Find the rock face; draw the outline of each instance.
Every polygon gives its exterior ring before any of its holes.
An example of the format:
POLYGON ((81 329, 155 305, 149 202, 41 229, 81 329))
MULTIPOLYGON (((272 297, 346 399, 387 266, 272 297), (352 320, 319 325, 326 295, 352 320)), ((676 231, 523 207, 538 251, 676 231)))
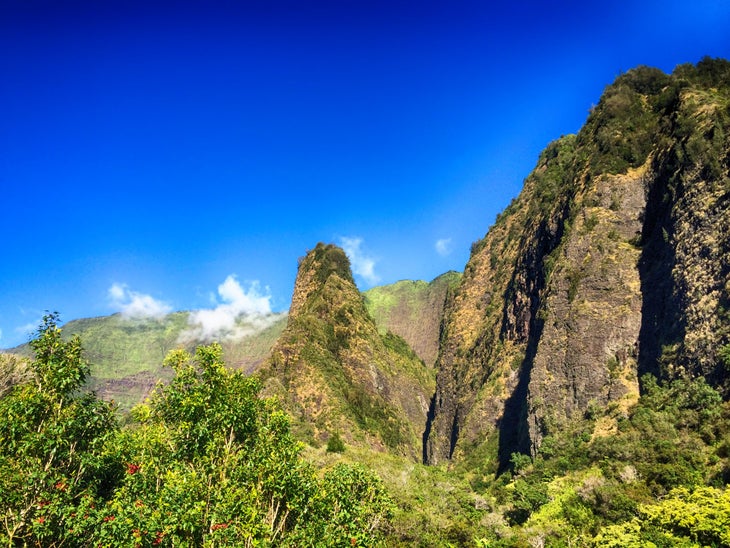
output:
POLYGON ((546 148, 518 198, 502 213, 483 240, 474 245, 462 279, 446 309, 439 355, 437 385, 426 428, 424 454, 427 463, 443 462, 482 447, 498 455, 499 466, 506 467, 512 452, 535 453, 543 438, 596 406, 626 406, 638 395, 640 375, 648 371, 665 378, 702 375, 728 395, 728 371, 717 352, 730 342, 730 236, 730 63, 706 58, 697 65, 679 66, 671 76, 642 66, 619 77, 607 90, 578 135, 563 137, 546 148))
POLYGON ((315 443, 326 441, 336 431, 349 443, 385 449, 420 459, 421 438, 426 419, 429 399, 435 387, 434 371, 425 366, 403 339, 391 333, 380 334, 353 280, 348 259, 341 249, 332 245, 319 244, 300 261, 287 326, 274 349, 269 363, 261 371, 268 392, 278 394, 297 421, 294 428, 315 443))

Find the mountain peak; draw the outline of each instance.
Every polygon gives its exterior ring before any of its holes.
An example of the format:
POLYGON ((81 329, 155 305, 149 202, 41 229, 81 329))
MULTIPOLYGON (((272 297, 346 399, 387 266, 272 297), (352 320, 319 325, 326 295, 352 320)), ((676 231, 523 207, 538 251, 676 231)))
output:
POLYGON ((445 315, 433 419, 428 427, 427 458, 432 464, 463 455, 476 445, 486 443, 499 447, 499 466, 506 467, 513 452, 536 454, 543 440, 586 413, 591 406, 626 408, 638 397, 640 376, 648 372, 662 378, 703 377, 728 395, 728 372, 717 352, 730 342, 728 307, 730 302, 728 225, 730 217, 730 143, 726 137, 730 132, 730 62, 708 58, 695 65, 681 65, 671 75, 643 66, 621 75, 608 87, 578 134, 554 141, 545 149, 516 200, 501 214, 484 239, 474 245, 461 282, 445 315))
POLYGON ((267 381, 268 390, 279 395, 295 417, 302 419, 293 426, 305 429, 300 433, 315 443, 321 443, 334 433, 340 433, 347 442, 392 449, 416 458, 422 429, 425 423, 429 400, 434 388, 433 371, 424 365, 403 339, 389 332, 380 334, 352 277, 348 259, 340 247, 320 243, 299 261, 299 267, 287 326, 273 352, 268 366, 260 373, 267 381))
POLYGON ((300 260, 290 310, 290 316, 295 316, 302 312, 303 308, 314 293, 321 291, 331 277, 336 278, 343 287, 348 286, 357 291, 352 274, 349 260, 343 249, 333 244, 325 244, 320 242, 300 260))

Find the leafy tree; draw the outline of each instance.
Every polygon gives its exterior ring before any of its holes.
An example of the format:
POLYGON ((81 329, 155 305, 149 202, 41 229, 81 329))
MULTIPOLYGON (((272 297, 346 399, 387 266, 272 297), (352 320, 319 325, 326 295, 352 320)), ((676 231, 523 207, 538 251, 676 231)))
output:
POLYGON ((515 474, 518 474, 532 464, 532 458, 528 455, 519 452, 515 452, 511 454, 510 461, 512 469, 515 474))
POLYGON ((82 358, 82 348, 78 337, 65 342, 61 337, 57 313, 45 315, 35 340, 30 343, 37 356, 31 364, 32 380, 15 386, 0 401, 0 490, 2 529, 0 538, 10 545, 29 542, 31 538, 42 544, 66 535, 68 511, 81 496, 95 499, 109 489, 119 471, 111 454, 107 450, 107 441, 116 436, 117 426, 113 406, 96 398, 93 394, 79 392, 88 374, 88 367, 82 358))
POLYGON ((342 463, 325 473, 321 487, 312 502, 312 512, 307 523, 291 537, 289 545, 299 547, 330 546, 334 547, 347 546, 375 546, 383 544, 395 507, 380 479, 362 465, 351 465, 342 463))
POLYGON ((394 508, 379 479, 361 466, 338 465, 320 478, 315 470, 300 458, 301 445, 290 434, 288 416, 280 410, 276 401, 260 397, 258 380, 225 369, 219 344, 198 348, 194 357, 182 350, 172 352, 166 361, 176 374, 168 386, 160 385, 150 400, 134 409, 129 426, 120 431, 113 406, 82 390, 89 372, 78 337, 63 340, 56 313, 45 317, 32 346, 36 353, 30 381, 13 386, 0 400, 0 541, 10 546, 309 546, 376 545, 382 541, 394 508))
POLYGON ((656 504, 642 506, 639 518, 617 525, 606 526, 595 538, 593 543, 597 546, 655 546, 660 545, 683 546, 730 546, 730 492, 712 487, 700 487, 693 490, 682 487, 671 491, 667 498, 656 504))
POLYGON ((159 386, 149 403, 134 409, 137 426, 122 433, 119 444, 126 466, 123 482, 103 508, 89 510, 89 517, 79 530, 80 538, 91 538, 104 545, 214 546, 247 546, 252 545, 337 546, 346 535, 348 545, 353 537, 361 547, 378 541, 389 519, 387 497, 377 478, 356 467, 336 468, 319 480, 313 468, 300 458, 301 444, 293 439, 289 429, 289 417, 279 409, 276 401, 260 397, 258 380, 224 368, 221 346, 215 344, 198 348, 194 357, 182 350, 172 352, 165 361, 176 373, 169 386, 159 386))

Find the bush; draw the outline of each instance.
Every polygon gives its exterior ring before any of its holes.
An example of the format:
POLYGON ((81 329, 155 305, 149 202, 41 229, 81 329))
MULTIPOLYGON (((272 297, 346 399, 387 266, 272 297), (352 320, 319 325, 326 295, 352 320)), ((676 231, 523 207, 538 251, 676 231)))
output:
POLYGON ((345 450, 345 445, 338 432, 334 432, 329 438, 327 444, 327 452, 339 453, 343 453, 345 450))
POLYGON ((88 366, 83 359, 81 342, 76 336, 67 342, 62 339, 58 313, 45 315, 31 346, 37 355, 31 364, 32 380, 15 386, 0 400, 0 498, 0 517, 4 525, 0 538, 6 545, 46 544, 66 537, 68 516, 78 500, 86 497, 95 498, 102 496, 114 486, 121 472, 121 465, 108 448, 118 429, 113 406, 81 391, 88 372, 88 366))

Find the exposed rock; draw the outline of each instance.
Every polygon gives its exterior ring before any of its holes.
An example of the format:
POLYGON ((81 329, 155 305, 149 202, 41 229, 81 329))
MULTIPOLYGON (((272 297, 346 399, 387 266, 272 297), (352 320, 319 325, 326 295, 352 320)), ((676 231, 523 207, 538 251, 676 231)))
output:
POLYGON ((461 283, 446 310, 436 388, 425 436, 425 461, 438 464, 485 444, 497 451, 500 468, 506 467, 512 452, 535 453, 544 437, 595 406, 628 406, 638 396, 640 375, 648 371, 661 377, 704 376, 728 396, 728 372, 717 352, 730 341, 729 289, 730 205, 730 63, 707 59, 695 66, 681 66, 670 76, 644 66, 629 72, 610 86, 578 135, 561 138, 546 149, 520 195, 497 220, 483 240, 474 246, 461 283))

